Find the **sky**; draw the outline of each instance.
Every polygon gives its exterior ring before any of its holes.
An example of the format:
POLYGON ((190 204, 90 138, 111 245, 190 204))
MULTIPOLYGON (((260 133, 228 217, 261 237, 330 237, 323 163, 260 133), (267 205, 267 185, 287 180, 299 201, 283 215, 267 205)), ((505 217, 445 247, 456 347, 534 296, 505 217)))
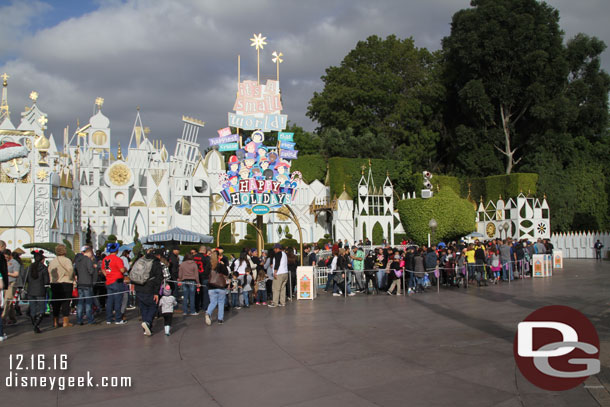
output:
MULTIPOLYGON (((216 136, 216 130, 227 126, 227 112, 232 111, 237 85, 237 54, 241 55, 241 79, 256 79, 256 51, 250 45, 253 34, 263 33, 267 43, 261 51, 261 79, 275 78, 272 51, 280 51, 284 55, 280 70, 280 82, 284 112, 290 121, 312 131, 317 126, 306 117, 307 105, 314 92, 323 90, 321 77, 329 66, 338 65, 355 44, 371 35, 386 36, 394 33, 400 38, 413 37, 416 46, 435 50, 440 48, 441 39, 449 34, 452 15, 460 9, 470 7, 467 0, 312 0, 306 1, 284 0, 48 0, 0 0, 0 72, 9 73, 9 101, 12 121, 17 126, 32 89, 39 93, 38 105, 49 117, 48 128, 60 145, 64 127, 74 130, 78 118, 83 125, 94 112, 96 96, 104 98, 103 112, 111 121, 112 143, 128 144, 138 106, 144 126, 151 127, 150 138, 163 140, 171 154, 182 131, 182 114, 206 121, 205 131, 198 133, 202 150, 208 146, 207 138, 216 136)), ((567 40, 580 32, 597 37, 610 45, 610 2, 606 0, 551 0, 546 2, 559 10, 561 27, 567 40)), ((602 67, 610 72, 610 51, 603 53, 602 67)))

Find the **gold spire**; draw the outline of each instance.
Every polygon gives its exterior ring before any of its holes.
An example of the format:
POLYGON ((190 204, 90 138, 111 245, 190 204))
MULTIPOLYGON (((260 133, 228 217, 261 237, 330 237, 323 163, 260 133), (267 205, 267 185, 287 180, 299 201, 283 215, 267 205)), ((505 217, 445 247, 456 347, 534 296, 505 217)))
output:
POLYGON ((346 185, 344 181, 343 186, 343 191, 346 191, 346 185))
POLYGON ((117 156, 117 160, 124 160, 122 154, 120 140, 118 143, 117 156))
POLYGON ((4 73, 0 76, 3 80, 2 98, 0 104, 0 122, 3 118, 11 116, 10 115, 10 109, 9 111, 7 92, 8 92, 7 87, 8 83, 7 80, 10 76, 8 74, 4 73))

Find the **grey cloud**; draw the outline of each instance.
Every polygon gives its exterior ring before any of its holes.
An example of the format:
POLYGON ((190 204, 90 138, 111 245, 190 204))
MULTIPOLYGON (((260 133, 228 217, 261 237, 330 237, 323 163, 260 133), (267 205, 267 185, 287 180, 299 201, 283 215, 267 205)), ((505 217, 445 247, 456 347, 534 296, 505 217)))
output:
MULTIPOLYGON (((236 90, 237 54, 241 55, 242 78, 256 78, 256 53, 250 45, 251 34, 262 32, 268 42, 261 54, 261 78, 275 78, 275 68, 271 54, 273 50, 283 51, 284 59, 280 72, 285 112, 291 121, 312 130, 315 126, 305 115, 307 104, 313 92, 322 88, 321 77, 328 66, 338 64, 357 42, 373 34, 384 36, 394 33, 401 38, 412 36, 417 46, 438 50, 441 38, 449 33, 451 17, 456 10, 469 6, 467 1, 435 0, 416 2, 389 0, 374 2, 359 0, 313 0, 306 2, 267 0, 248 1, 194 0, 177 1, 153 0, 129 0, 125 2, 100 2, 99 9, 37 32, 31 32, 30 24, 46 5, 29 1, 27 11, 18 2, 9 7, 15 16, 8 44, 0 45, 0 60, 9 60, 0 68, 12 75, 10 82, 10 98, 13 122, 18 122, 18 111, 22 110, 31 89, 40 91, 39 105, 50 117, 49 127, 59 142, 63 127, 69 124, 73 130, 77 117, 84 123, 92 113, 95 96, 105 97, 104 112, 111 120, 113 140, 127 143, 136 111, 136 106, 140 106, 144 124, 152 128, 151 137, 162 138, 173 152, 173 140, 181 133, 181 114, 197 117, 207 122, 205 137, 213 137, 217 129, 226 126, 227 112, 231 110, 236 90)), ((595 1, 572 3, 564 0, 550 2, 560 10, 563 27, 570 37, 580 31, 596 35, 610 44, 610 34, 602 18, 608 15, 606 2, 595 1)), ((204 148, 208 142, 200 139, 204 148)))

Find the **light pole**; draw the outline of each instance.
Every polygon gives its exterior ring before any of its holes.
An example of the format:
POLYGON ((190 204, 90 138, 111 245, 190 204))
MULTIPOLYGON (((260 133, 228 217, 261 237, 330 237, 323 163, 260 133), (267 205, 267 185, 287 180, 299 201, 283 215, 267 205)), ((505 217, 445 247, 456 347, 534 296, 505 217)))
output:
POLYGON ((438 225, 436 220, 433 218, 430 220, 428 225, 431 231, 431 234, 429 234, 428 239, 428 246, 429 248, 434 240, 434 234, 436 229, 438 225))
POLYGON ((507 220, 502 226, 503 230, 504 228, 505 234, 505 239, 509 238, 508 237, 508 229, 510 228, 509 223, 507 220))

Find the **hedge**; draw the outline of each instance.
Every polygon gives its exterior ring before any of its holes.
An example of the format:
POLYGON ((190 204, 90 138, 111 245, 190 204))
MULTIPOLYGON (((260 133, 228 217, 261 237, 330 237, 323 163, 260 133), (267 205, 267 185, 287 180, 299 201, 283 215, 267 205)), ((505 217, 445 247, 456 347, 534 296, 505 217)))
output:
POLYGON ((365 167, 364 173, 365 179, 368 177, 369 161, 371 162, 373 179, 376 187, 382 187, 388 174, 396 192, 399 194, 411 191, 415 188, 415 178, 411 171, 411 165, 405 161, 377 159, 370 159, 334 157, 328 160, 330 176, 329 175, 330 182, 331 196, 337 195, 338 196, 342 193, 344 185, 349 195, 353 197, 357 196, 357 187, 362 175, 362 167, 365 167))
POLYGON ((292 161, 291 171, 299 171, 302 173, 304 181, 308 184, 316 180, 324 183, 327 170, 327 163, 324 157, 316 154, 314 155, 303 155, 292 161))
POLYGON ((442 189, 431 198, 404 200, 398 202, 397 206, 402 225, 407 235, 418 244, 427 244, 427 237, 430 230, 428 224, 433 217, 437 222, 438 226, 434 235, 434 242, 456 239, 475 231, 475 211, 473 206, 468 200, 461 198, 450 188, 442 189))
POLYGON ((461 179, 460 195, 463 197, 468 197, 468 184, 471 183, 471 198, 477 202, 483 197, 484 201, 493 200, 497 200, 501 195, 504 199, 517 197, 522 192, 525 194, 536 194, 538 182, 538 174, 532 173, 514 173, 509 175, 499 175, 480 178, 467 178, 461 179))
POLYGON ((385 239, 382 226, 377 222, 376 222, 373 227, 372 232, 372 237, 373 243, 374 245, 378 245, 382 244, 384 239, 385 239))
MULTIPOLYGON (((233 238, 231 232, 231 225, 228 225, 223 227, 220 234, 220 244, 228 244, 233 242, 233 238)), ((213 232, 212 236, 216 245, 219 245, 216 241, 217 235, 218 234, 219 222, 214 222, 213 225, 213 232)))
MULTIPOLYGON (((42 249, 55 254, 55 250, 56 246, 61 243, 53 242, 33 242, 35 243, 24 244, 23 247, 27 249, 27 248, 38 249, 42 249)), ((64 239, 64 243, 66 246, 67 252, 66 257, 74 261, 75 254, 71 247, 67 245, 64 239)))

